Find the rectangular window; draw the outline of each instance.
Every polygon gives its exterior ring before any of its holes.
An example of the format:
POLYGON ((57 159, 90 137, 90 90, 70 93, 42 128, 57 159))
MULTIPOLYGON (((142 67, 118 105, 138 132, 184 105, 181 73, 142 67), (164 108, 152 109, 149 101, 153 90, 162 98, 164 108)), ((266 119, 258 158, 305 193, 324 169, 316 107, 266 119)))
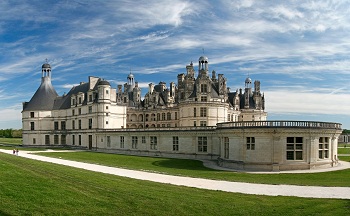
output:
POLYGON ((72 135, 72 145, 75 145, 75 135, 72 135))
POLYGON ((106 110, 108 110, 108 108, 110 107, 106 106, 106 110))
POLYGON ((320 137, 319 140, 319 159, 328 159, 329 157, 329 137, 320 137))
POLYGON ((201 91, 202 93, 206 93, 207 91, 207 84, 201 84, 201 91))
POLYGON ((207 117, 207 108, 205 107, 201 107, 200 110, 200 117, 207 117))
POLYGON ((229 138, 228 137, 224 137, 224 158, 227 159, 229 158, 229 138))
POLYGON ((54 122, 54 130, 59 130, 59 123, 58 122, 54 122))
POLYGON ((138 145, 138 137, 136 136, 132 136, 132 149, 137 149, 138 145))
POLYGON ((92 129, 92 119, 90 117, 89 122, 89 129, 92 129))
POLYGON ((59 136, 58 135, 54 135, 54 144, 57 144, 55 145, 59 144, 59 136))
POLYGON ((88 113, 92 113, 92 106, 89 106, 88 109, 88 113))
POLYGON ((207 96, 201 96, 201 102, 207 102, 207 96))
POLYGON ((81 115, 82 113, 81 108, 78 109, 78 114, 81 115))
POLYGON ((72 112, 72 116, 76 115, 75 114, 75 110, 73 108, 72 112))
POLYGON ((193 124, 194 127, 196 127, 196 121, 194 121, 193 124))
POLYGON ((198 137, 198 152, 207 152, 207 137, 198 137))
POLYGON ((35 123, 34 122, 30 122, 30 128, 31 130, 35 130, 35 123))
POLYGON ((144 136, 142 136, 142 142, 143 144, 146 143, 146 137, 144 136))
POLYGON ((66 130, 66 122, 65 121, 61 121, 61 130, 66 130))
POLYGON ((303 160, 303 137, 287 137, 286 152, 286 159, 289 160, 303 160))
POLYGON ((150 149, 153 150, 157 150, 157 137, 155 136, 150 136, 150 149))
POLYGON ((196 112, 196 108, 193 108, 193 116, 196 117, 197 116, 196 112))
POLYGON ((107 147, 111 147, 111 140, 110 136, 107 136, 107 147))
POLYGON ((45 144, 48 145, 50 144, 50 135, 45 135, 45 144))
POLYGON ((36 144, 36 138, 33 138, 33 144, 36 144))
POLYGON ((166 114, 164 113, 162 113, 162 119, 163 121, 166 120, 166 114))
POLYGON ((179 119, 178 118, 177 112, 175 112, 175 120, 179 119))
POLYGON ((34 118, 34 112, 30 112, 30 117, 33 118, 34 118))
POLYGON ((89 97, 89 102, 92 102, 92 95, 87 96, 89 97))
POLYGON ((75 120, 72 120, 72 129, 75 129, 75 120))
POLYGON ((61 135, 61 145, 65 145, 66 143, 66 135, 61 135))
POLYGON ((124 136, 121 136, 120 139, 120 148, 124 148, 124 136))
POLYGON ((82 145, 82 141, 81 136, 80 134, 78 138, 79 139, 78 142, 79 140, 79 145, 82 145))
POLYGON ((169 111, 167 114, 167 120, 171 120, 171 113, 169 111))
POLYGON ((83 103, 82 102, 82 98, 80 96, 79 98, 79 104, 83 103))
POLYGON ((205 121, 200 121, 200 125, 201 127, 205 127, 207 122, 205 121))
POLYGON ((173 139, 173 151, 179 151, 179 140, 177 136, 174 136, 173 139))
POLYGON ((246 142, 247 150, 255 150, 255 137, 246 137, 246 142))
POLYGON ((81 126, 81 120, 78 120, 78 128, 81 129, 82 129, 81 126))

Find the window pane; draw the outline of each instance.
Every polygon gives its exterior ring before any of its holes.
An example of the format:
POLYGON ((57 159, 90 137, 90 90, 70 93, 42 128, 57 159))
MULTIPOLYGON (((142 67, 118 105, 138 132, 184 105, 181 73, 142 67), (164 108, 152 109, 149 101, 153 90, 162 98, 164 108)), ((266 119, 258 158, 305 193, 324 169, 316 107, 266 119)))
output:
POLYGON ((296 143, 303 143, 303 137, 296 137, 296 143))
POLYGON ((287 151, 287 160, 294 160, 294 152, 292 151, 287 151))
POLYGON ((302 154, 304 152, 300 151, 296 151, 295 154, 296 152, 296 160, 302 160, 303 159, 302 154))
POLYGON ((287 143, 294 143, 294 137, 287 137, 287 143))
POLYGON ((303 145, 301 144, 296 144, 296 149, 301 150, 303 149, 303 145))
POLYGON ((287 144, 287 149, 290 150, 294 150, 294 144, 287 144))

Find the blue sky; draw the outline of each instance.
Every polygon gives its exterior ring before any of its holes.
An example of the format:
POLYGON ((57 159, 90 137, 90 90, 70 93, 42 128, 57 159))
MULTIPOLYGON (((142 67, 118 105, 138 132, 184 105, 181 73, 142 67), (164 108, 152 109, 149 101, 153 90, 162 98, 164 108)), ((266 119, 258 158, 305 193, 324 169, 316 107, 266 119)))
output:
POLYGON ((179 0, 165 1, 157 0, 137 1, 117 0, 111 1, 61 0, 0 0, 0 128, 21 128, 21 118, 22 102, 29 101, 40 84, 41 74, 41 66, 47 58, 52 67, 52 82, 58 94, 62 95, 79 82, 88 80, 88 76, 98 76, 110 81, 113 88, 126 82, 126 77, 131 71, 142 88, 143 96, 147 91, 148 83, 166 82, 168 87, 171 81, 177 82, 177 74, 186 72, 185 66, 193 61, 197 69, 198 58, 204 53, 209 59, 209 69, 224 74, 232 91, 244 87, 244 80, 249 75, 252 79, 261 81, 261 89, 265 94, 268 120, 303 120, 337 122, 342 123, 344 128, 350 129, 350 33, 350 0, 336 1, 321 0, 317 1, 227 0, 218 1, 194 0, 179 0))

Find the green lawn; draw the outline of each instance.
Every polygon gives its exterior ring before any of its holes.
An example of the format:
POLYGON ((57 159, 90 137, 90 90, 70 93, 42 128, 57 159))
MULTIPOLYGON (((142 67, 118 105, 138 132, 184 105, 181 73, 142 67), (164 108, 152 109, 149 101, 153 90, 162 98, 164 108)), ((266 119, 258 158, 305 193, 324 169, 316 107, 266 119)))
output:
POLYGON ((252 195, 248 195, 175 186, 131 179, 79 169, 17 157, 7 154, 0 153, 0 215, 350 215, 350 200, 300 198, 279 196, 275 197, 252 195))
POLYGON ((21 145, 22 143, 22 138, 0 138, 0 144, 8 144, 21 145))
POLYGON ((350 146, 347 148, 338 148, 338 154, 350 154, 350 146))
POLYGON ((240 172, 222 171, 214 170, 204 167, 201 161, 193 160, 146 157, 111 154, 91 152, 56 152, 54 153, 38 153, 41 155, 65 159, 85 162, 99 164, 114 167, 118 167, 137 170, 143 170, 153 172, 158 172, 168 174, 194 177, 212 179, 242 182, 272 184, 310 185, 319 186, 335 186, 350 187, 350 170, 344 170, 320 173, 292 174, 252 174, 240 172))

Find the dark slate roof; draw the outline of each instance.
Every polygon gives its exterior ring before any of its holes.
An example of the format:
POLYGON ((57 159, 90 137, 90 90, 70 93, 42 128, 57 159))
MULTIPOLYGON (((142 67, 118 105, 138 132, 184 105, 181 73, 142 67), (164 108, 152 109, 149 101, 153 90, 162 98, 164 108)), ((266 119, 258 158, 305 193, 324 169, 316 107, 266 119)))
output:
MULTIPOLYGON (((77 86, 75 86, 69 91, 67 95, 61 96, 56 98, 53 109, 56 110, 63 109, 67 109, 71 107, 70 100, 71 96, 80 92, 83 92, 85 95, 85 99, 82 104, 86 104, 86 95, 89 89, 89 83, 84 83, 77 86)), ((95 87, 96 89, 96 86, 95 87)))
POLYGON ((58 95, 51 83, 51 79, 48 77, 44 77, 43 76, 41 85, 39 87, 29 102, 24 104, 23 111, 34 111, 51 110, 53 109, 54 103, 55 100, 58 95))

